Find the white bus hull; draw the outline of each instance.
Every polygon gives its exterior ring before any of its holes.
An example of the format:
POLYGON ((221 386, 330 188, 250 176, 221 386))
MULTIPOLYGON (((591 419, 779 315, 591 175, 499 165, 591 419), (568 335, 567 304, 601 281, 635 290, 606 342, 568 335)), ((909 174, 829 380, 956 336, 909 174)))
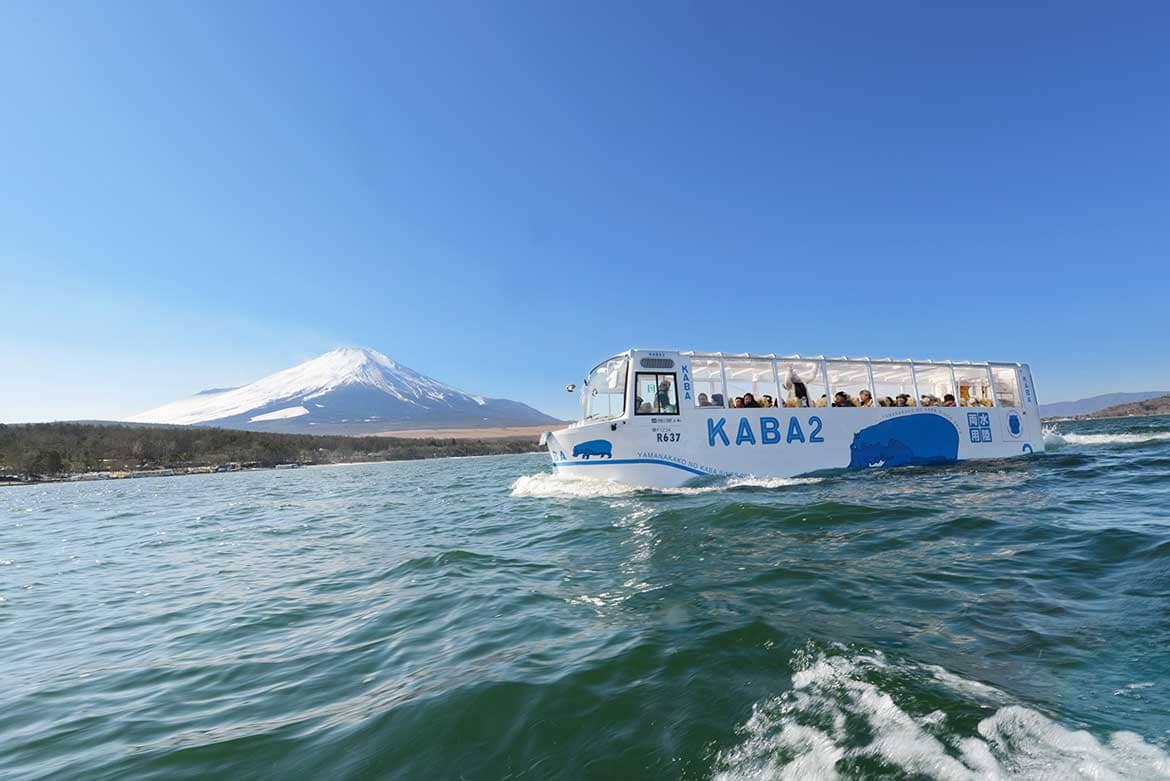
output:
POLYGON ((617 419, 577 423, 544 437, 556 473, 654 487, 673 487, 706 477, 792 477, 824 470, 938 464, 969 460, 1013 457, 1043 450, 1042 429, 1030 376, 1024 366, 1020 372, 1024 407, 918 407, 729 409, 718 407, 694 407, 682 402, 676 415, 625 415, 617 419))

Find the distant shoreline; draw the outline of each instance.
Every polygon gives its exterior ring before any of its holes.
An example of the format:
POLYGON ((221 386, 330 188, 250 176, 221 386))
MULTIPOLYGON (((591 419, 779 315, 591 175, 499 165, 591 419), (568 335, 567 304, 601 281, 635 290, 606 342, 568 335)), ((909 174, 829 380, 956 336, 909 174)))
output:
POLYGON ((1140 401, 1111 406, 1095 412, 1079 415, 1047 417, 1042 417, 1042 422, 1054 422, 1064 420, 1096 420, 1156 417, 1170 415, 1170 395, 1140 401))
POLYGON ((194 468, 187 470, 171 470, 170 474, 157 474, 151 473, 119 477, 91 477, 84 473, 31 480, 7 480, 4 476, 0 476, 0 488, 8 486, 32 486, 48 484, 102 482, 113 480, 134 480, 158 477, 181 477, 197 475, 250 473, 254 472, 285 471, 339 467, 340 468, 376 465, 392 463, 407 463, 428 461, 459 460, 517 456, 538 455, 544 451, 538 448, 528 451, 428 457, 421 458, 389 459, 296 465, 279 465, 268 467, 252 467, 221 471, 207 468, 194 468))
POLYGON ((489 429, 494 435, 476 439, 453 436, 426 437, 416 431, 414 436, 382 435, 364 437, 267 433, 213 428, 48 423, 0 425, 0 485, 24 485, 48 482, 79 482, 173 476, 301 467, 540 452, 536 435, 518 436, 489 429))

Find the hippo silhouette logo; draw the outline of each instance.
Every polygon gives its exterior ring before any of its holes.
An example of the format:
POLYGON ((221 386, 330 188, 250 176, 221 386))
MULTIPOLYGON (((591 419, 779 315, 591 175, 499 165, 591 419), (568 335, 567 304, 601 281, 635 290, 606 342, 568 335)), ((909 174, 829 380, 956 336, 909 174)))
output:
POLYGON ((1020 436, 1021 432, 1021 422, 1019 416, 1014 413, 1008 415, 1008 424, 1010 433, 1014 437, 1020 436))
POLYGON ((612 444, 607 440, 600 439, 582 442, 574 446, 572 453, 574 458, 582 458, 587 461, 591 456, 597 456, 603 458, 612 458, 612 444))
POLYGON ((959 438, 958 430, 952 422, 941 415, 925 414, 913 414, 893 418, 863 429, 855 434, 851 448, 850 468, 862 468, 874 466, 928 465, 957 461, 959 438))

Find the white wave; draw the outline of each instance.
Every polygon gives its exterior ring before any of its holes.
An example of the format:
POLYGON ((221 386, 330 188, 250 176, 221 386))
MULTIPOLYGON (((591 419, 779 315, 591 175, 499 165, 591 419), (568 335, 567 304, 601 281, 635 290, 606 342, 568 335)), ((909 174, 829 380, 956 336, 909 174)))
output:
POLYGON ((1054 428, 1045 426, 1042 430, 1042 436, 1046 450, 1058 449, 1068 443, 1062 434, 1054 428))
POLYGON ((742 478, 728 478, 717 485, 673 488, 669 489, 651 489, 663 493, 684 495, 714 493, 740 488, 752 488, 775 489, 803 485, 815 484, 823 481, 824 478, 800 477, 793 478, 771 477, 744 477, 742 478))
POLYGON ((558 498, 595 498, 628 496, 639 493, 654 493, 670 495, 693 495, 722 492, 739 488, 754 488, 775 489, 821 482, 824 478, 796 478, 762 477, 728 478, 715 485, 671 488, 656 488, 588 478, 562 475, 544 472, 520 477, 512 485, 512 495, 519 497, 558 498))
POLYGON ((518 477, 512 485, 511 496, 522 497, 549 498, 597 498, 627 496, 645 490, 640 487, 616 482, 558 475, 546 472, 518 477))
POLYGON ((1085 434, 1067 433, 1059 435, 1067 444, 1082 445, 1136 444, 1138 443, 1170 440, 1170 432, 1164 431, 1152 431, 1144 433, 1098 434, 1085 434))
POLYGON ((1045 427, 1042 432, 1046 449, 1057 449, 1069 445, 1095 445, 1136 444, 1170 440, 1170 431, 1149 431, 1138 433, 1092 434, 1067 433, 1059 431, 1053 427, 1045 427))
POLYGON ((938 667, 891 666, 880 653, 827 656, 798 654, 792 690, 755 707, 748 721, 738 730, 744 738, 737 746, 718 754, 716 779, 839 779, 838 763, 874 761, 904 773, 940 779, 1135 779, 1170 778, 1170 755, 1133 732, 1118 731, 1103 742, 1086 731, 1068 729, 1033 709, 1014 704, 1002 706, 977 724, 976 733, 948 732, 945 714, 939 711, 915 715, 869 679, 893 675, 927 676, 990 709, 1007 697, 997 689, 953 675, 938 667), (857 745, 858 721, 866 727, 868 742, 857 745))

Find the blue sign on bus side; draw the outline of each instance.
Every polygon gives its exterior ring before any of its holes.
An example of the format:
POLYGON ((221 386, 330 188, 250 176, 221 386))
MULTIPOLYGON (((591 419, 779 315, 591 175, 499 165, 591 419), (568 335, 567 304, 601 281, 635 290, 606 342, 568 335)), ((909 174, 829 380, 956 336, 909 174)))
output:
POLYGON ((728 418, 708 418, 707 423, 709 446, 713 448, 718 440, 725 446, 731 446, 733 435, 735 445, 769 445, 794 442, 815 444, 824 442, 821 432, 823 423, 819 416, 808 417, 806 424, 808 428, 807 436, 798 417, 789 417, 786 428, 782 427, 780 418, 766 416, 758 419, 758 437, 750 418, 740 418, 738 424, 734 424, 734 435, 729 433, 727 426, 728 418))
POLYGON ((967 417, 969 429, 969 437, 971 443, 988 443, 992 442, 992 435, 990 418, 990 414, 982 412, 978 413, 967 413, 967 417))

